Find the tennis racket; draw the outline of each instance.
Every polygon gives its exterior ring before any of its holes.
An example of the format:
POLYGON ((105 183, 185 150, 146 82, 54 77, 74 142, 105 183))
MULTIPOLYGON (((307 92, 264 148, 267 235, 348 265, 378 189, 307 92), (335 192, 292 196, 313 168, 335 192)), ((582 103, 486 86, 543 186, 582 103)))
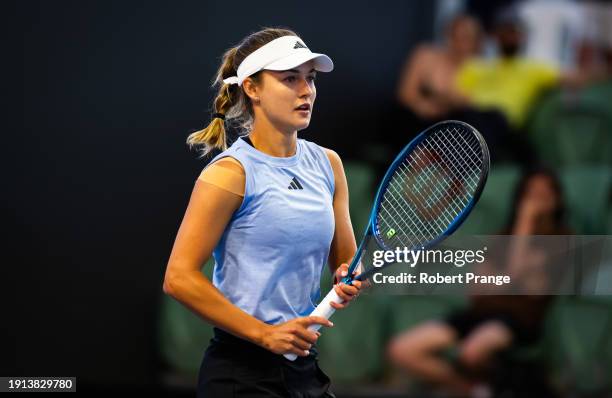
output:
MULTIPOLYGON (((359 264, 369 241, 373 238, 382 250, 393 250, 406 247, 410 250, 423 250, 434 246, 453 233, 465 220, 478 200, 486 182, 490 166, 489 151, 481 134, 467 123, 452 120, 438 123, 428 128, 411 141, 398 155, 388 169, 378 189, 364 236, 349 267, 348 274, 341 282, 349 284, 354 280, 365 280, 383 267, 394 263, 386 263, 380 267, 368 269, 356 276, 352 276, 359 264)), ((329 303, 333 301, 340 304, 342 300, 333 288, 311 314, 329 319, 335 310, 329 303)), ((293 361, 298 357, 294 354, 285 354, 286 358, 293 361)), ((309 330, 318 330, 321 325, 310 325, 309 330)))

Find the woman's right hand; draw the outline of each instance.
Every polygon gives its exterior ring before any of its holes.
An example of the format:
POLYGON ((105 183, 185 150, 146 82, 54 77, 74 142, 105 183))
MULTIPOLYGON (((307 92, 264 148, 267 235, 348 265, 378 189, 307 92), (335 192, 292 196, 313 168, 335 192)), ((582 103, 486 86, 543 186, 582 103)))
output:
POLYGON ((284 323, 276 325, 266 325, 262 333, 260 345, 264 348, 277 354, 285 354, 292 353, 301 356, 308 356, 310 348, 317 340, 320 335, 319 331, 313 331, 308 329, 309 326, 316 324, 328 327, 333 326, 333 323, 323 317, 315 316, 307 316, 293 319, 284 323))

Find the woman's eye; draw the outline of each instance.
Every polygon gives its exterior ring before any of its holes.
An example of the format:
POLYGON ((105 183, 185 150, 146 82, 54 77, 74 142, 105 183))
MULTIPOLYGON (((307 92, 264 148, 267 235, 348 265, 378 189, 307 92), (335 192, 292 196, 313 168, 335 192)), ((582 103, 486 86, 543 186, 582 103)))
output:
POLYGON ((308 80, 312 82, 314 82, 316 80, 316 76, 314 75, 310 75, 312 76, 308 76, 308 80))
POLYGON ((290 82, 294 82, 296 78, 294 77, 296 76, 290 76, 286 78, 285 77, 285 81, 290 82))

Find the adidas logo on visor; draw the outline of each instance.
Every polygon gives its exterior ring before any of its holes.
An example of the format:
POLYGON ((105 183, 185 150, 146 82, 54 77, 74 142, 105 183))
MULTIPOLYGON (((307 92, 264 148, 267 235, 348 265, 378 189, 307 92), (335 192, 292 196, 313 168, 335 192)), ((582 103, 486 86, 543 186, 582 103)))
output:
POLYGON ((297 189, 302 190, 303 188, 303 187, 297 179, 297 178, 294 177, 288 187, 288 189, 297 189))
POLYGON ((304 44, 298 41, 297 40, 293 48, 295 49, 302 48, 308 49, 304 44))

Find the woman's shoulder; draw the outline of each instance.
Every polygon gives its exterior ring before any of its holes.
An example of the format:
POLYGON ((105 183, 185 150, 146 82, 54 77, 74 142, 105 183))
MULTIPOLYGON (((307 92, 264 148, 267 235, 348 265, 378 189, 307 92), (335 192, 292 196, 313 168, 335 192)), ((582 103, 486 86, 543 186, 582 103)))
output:
POLYGON ((304 139, 300 139, 304 146, 309 147, 311 152, 318 152, 325 156, 329 161, 334 169, 334 173, 337 167, 342 165, 340 157, 335 151, 325 147, 319 145, 313 142, 304 139))
POLYGON ((341 159, 337 152, 331 149, 323 147, 321 147, 321 148, 327 156, 332 164, 336 163, 341 164, 341 159))
POLYGON ((342 172, 343 172, 343 168, 342 161, 338 153, 335 151, 331 149, 323 147, 320 147, 323 151, 329 160, 330 163, 333 171, 335 175, 337 175, 342 172))
POLYGON ((242 163, 235 158, 230 156, 219 159, 209 166, 212 167, 219 167, 227 169, 238 173, 244 176, 245 172, 242 163))
POLYGON ((240 196, 245 196, 245 191, 246 177, 244 168, 240 162, 236 159, 228 156, 216 160, 207 166, 200 174, 198 179, 206 183, 213 185, 240 196))

